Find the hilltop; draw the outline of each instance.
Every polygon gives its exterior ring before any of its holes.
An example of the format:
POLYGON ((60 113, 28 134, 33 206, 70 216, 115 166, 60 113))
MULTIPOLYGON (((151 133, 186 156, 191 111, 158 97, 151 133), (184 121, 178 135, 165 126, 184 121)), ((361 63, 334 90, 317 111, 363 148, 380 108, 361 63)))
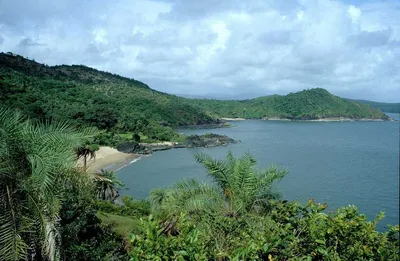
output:
POLYGON ((385 120, 389 118, 384 113, 365 104, 355 103, 331 94, 323 88, 313 88, 315 89, 305 90, 296 93, 292 93, 283 96, 277 95, 266 96, 253 99, 238 101, 227 101, 204 99, 199 99, 191 100, 191 104, 195 104, 210 114, 220 117, 233 117, 249 119, 272 118, 276 118, 296 120, 314 120, 326 118, 346 118, 358 120, 359 119, 381 119, 385 120))
POLYGON ((140 81, 101 71, 82 65, 68 65, 50 66, 9 53, 0 53, 0 101, 3 106, 20 109, 23 114, 33 119, 44 120, 72 120, 78 125, 91 125, 102 129, 119 133, 129 133, 148 140, 172 140, 178 138, 177 133, 173 131, 172 127, 195 125, 208 125, 221 124, 220 117, 239 117, 249 119, 257 119, 273 117, 285 118, 297 120, 326 118, 333 117, 343 117, 355 119, 387 119, 387 116, 380 111, 367 105, 352 102, 333 95, 323 89, 319 88, 289 94, 284 96, 276 95, 261 97, 249 100, 235 101, 200 99, 189 99, 176 96, 154 90, 144 83, 140 81))

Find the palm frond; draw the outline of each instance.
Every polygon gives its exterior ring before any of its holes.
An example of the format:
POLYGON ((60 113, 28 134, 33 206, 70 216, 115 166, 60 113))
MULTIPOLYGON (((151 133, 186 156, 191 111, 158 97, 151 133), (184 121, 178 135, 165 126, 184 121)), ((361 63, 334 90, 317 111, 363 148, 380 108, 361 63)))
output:
POLYGON ((18 261, 26 258, 28 246, 22 238, 22 233, 24 230, 24 223, 21 215, 15 209, 15 208, 11 192, 7 186, 6 187, 4 193, 2 193, 0 201, 2 206, 0 209, 2 212, 0 215, 0 258, 3 260, 18 261))
POLYGON ((0 260, 22 260, 27 258, 28 248, 42 250, 42 254, 50 260, 57 259, 59 246, 58 241, 58 216, 63 198, 64 185, 83 177, 75 168, 75 149, 85 144, 86 140, 96 134, 94 129, 90 128, 86 129, 82 132, 77 131, 69 122, 47 122, 43 124, 35 124, 24 118, 16 112, 0 108, 0 168, 0 260))
POLYGON ((287 173, 287 171, 285 170, 281 170, 276 166, 272 165, 264 171, 259 175, 259 180, 258 185, 259 187, 263 187, 272 185, 273 182, 281 180, 287 173))
POLYGON ((228 172, 229 168, 228 167, 225 163, 224 161, 220 160, 213 159, 211 156, 203 153, 197 153, 195 156, 197 162, 203 164, 206 169, 208 174, 221 188, 225 188, 227 186, 228 182, 228 172))

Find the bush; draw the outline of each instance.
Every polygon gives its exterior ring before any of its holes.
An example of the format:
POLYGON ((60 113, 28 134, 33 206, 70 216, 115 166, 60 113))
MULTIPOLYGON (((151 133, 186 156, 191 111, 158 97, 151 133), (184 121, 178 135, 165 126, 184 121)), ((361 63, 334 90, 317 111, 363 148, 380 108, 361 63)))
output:
POLYGON ((201 222, 196 222, 188 215, 182 213, 180 218, 166 222, 151 217, 141 220, 141 233, 131 235, 130 254, 133 260, 399 260, 399 226, 391 227, 388 232, 382 233, 376 231, 376 224, 384 216, 380 214, 375 221, 368 221, 364 215, 358 213, 357 208, 353 206, 344 207, 330 214, 324 213, 326 204, 317 204, 311 200, 304 206, 296 202, 270 201, 272 209, 271 214, 242 216, 238 218, 218 215, 204 216, 201 222))

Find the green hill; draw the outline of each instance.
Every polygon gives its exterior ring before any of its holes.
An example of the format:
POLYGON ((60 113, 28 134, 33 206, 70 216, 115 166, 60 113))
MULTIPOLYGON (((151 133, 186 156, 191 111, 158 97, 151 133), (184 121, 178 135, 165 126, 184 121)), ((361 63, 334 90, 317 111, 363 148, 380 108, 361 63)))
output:
POLYGON ((378 102, 363 100, 355 100, 347 99, 350 101, 361 104, 365 104, 378 109, 384 112, 393 113, 400 113, 400 103, 390 103, 378 102))
POLYGON ((295 93, 291 93, 285 96, 275 95, 261 97, 249 100, 235 101, 226 101, 202 99, 191 100, 191 104, 195 104, 210 114, 220 117, 261 118, 270 118, 275 117, 296 120, 310 120, 314 119, 342 117, 354 119, 387 119, 387 116, 382 112, 367 105, 355 103, 333 95, 321 88, 314 88, 316 89, 305 90, 295 93))
POLYGON ((48 66, 26 59, 22 56, 0 53, 0 103, 4 106, 21 109, 24 114, 34 119, 50 119, 73 120, 79 125, 93 125, 101 129, 112 130, 118 132, 141 132, 146 135, 150 135, 157 140, 170 140, 175 132, 166 126, 173 126, 215 124, 219 121, 187 103, 181 102, 182 98, 153 90, 142 82, 122 77, 114 74, 103 72, 81 65, 65 66, 48 66))
POLYGON ((73 120, 79 125, 91 125, 116 133, 128 133, 139 134, 153 140, 169 140, 177 138, 177 134, 169 127, 174 127, 190 125, 219 124, 219 117, 235 117, 252 118, 275 117, 294 119, 313 119, 335 117, 387 119, 383 113, 364 104, 357 104, 333 95, 323 89, 318 88, 289 94, 285 96, 274 95, 262 97, 250 100, 236 101, 207 100, 203 99, 188 99, 156 91, 142 82, 80 65, 47 66, 11 53, 0 53, 0 105, 19 109, 32 119, 47 120, 73 120))

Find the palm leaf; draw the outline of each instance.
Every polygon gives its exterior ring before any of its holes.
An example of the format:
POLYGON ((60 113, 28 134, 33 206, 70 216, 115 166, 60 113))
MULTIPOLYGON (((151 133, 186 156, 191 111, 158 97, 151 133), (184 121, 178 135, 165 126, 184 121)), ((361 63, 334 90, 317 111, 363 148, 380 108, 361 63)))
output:
POLYGON ((47 122, 43 124, 35 124, 25 119, 19 114, 6 109, 0 109, 0 137, 2 141, 0 147, 0 260, 21 260, 26 259, 28 252, 28 247, 32 249, 42 249, 42 255, 53 261, 59 257, 58 230, 58 216, 63 198, 63 185, 79 176, 75 167, 75 149, 83 145, 88 138, 92 137, 96 132, 92 129, 87 129, 80 133, 68 122, 61 123, 47 122))

